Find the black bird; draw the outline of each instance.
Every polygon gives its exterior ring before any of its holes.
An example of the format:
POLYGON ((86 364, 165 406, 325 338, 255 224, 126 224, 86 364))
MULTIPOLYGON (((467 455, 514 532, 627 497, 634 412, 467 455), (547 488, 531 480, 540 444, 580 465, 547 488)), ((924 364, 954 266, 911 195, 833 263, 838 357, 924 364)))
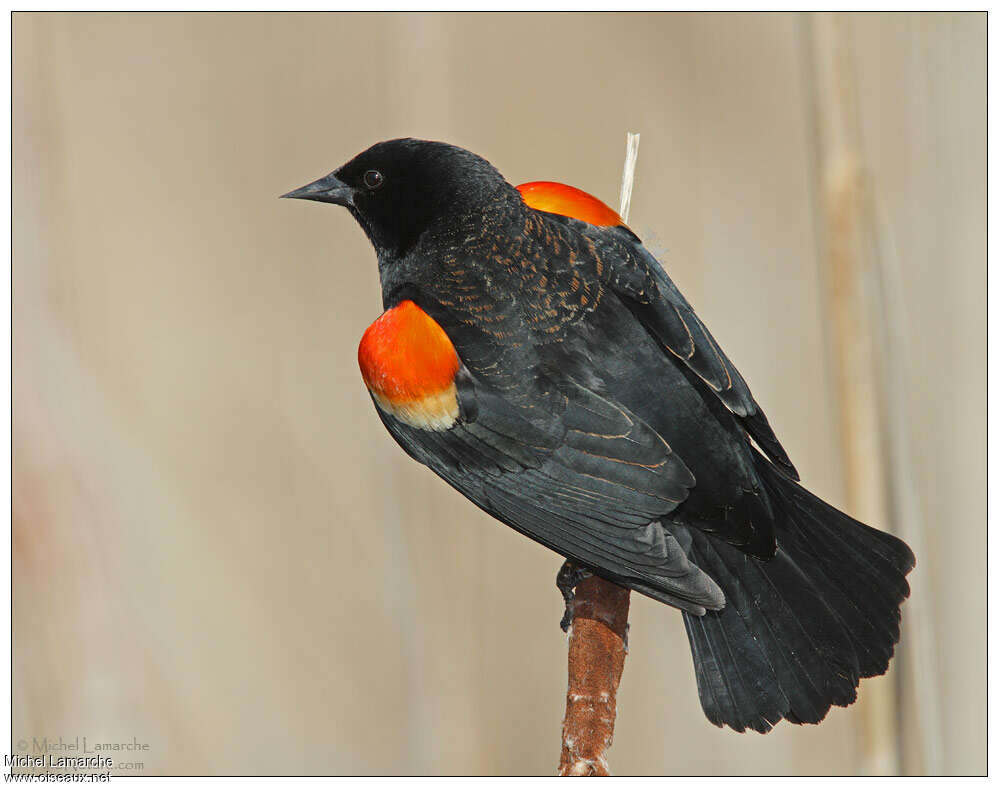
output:
POLYGON ((482 157, 445 143, 405 139, 378 143, 324 178, 284 196, 345 205, 376 248, 385 312, 365 333, 358 351, 361 371, 382 422, 403 449, 492 516, 567 558, 569 564, 683 610, 701 702, 711 723, 765 732, 783 718, 795 723, 818 723, 832 706, 853 703, 860 678, 884 674, 899 636, 900 610, 915 557, 903 541, 858 522, 808 492, 745 382, 658 262, 610 208, 589 195, 559 184, 537 183, 514 188, 482 157))

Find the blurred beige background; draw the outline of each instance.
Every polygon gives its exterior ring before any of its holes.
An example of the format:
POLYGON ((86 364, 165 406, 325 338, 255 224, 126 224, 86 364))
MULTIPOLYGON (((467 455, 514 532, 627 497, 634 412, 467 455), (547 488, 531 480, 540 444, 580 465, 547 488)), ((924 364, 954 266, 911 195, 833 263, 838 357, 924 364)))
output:
POLYGON ((636 596, 611 766, 618 774, 834 774, 870 771, 985 773, 985 15, 867 15, 828 19, 789 15, 17 14, 13 18, 14 736, 145 742, 131 774, 552 774, 557 763, 566 679, 556 556, 487 518, 399 451, 380 425, 356 370, 356 341, 381 309, 373 252, 346 211, 276 197, 325 173, 377 140, 411 135, 455 142, 489 158, 511 181, 562 179, 616 204, 626 130, 643 134, 630 223, 653 247, 750 383, 810 488, 841 507, 850 504, 828 307, 830 118, 844 97, 824 89, 822 55, 833 35, 848 95, 853 163, 862 175, 879 259, 894 308, 887 324, 876 302, 867 314, 893 336, 885 390, 895 459, 886 473, 899 529, 918 552, 899 659, 887 677, 863 682, 860 703, 814 727, 781 726, 766 737, 715 729, 700 711, 686 636, 678 613, 636 596), (871 756, 871 736, 888 743, 871 756))

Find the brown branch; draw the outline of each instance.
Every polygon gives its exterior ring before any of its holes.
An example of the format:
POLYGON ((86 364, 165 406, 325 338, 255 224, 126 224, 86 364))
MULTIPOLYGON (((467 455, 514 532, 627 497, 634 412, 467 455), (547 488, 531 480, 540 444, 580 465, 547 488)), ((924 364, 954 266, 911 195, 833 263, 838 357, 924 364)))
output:
POLYGON ((568 658, 568 686, 562 736, 562 747, 558 776, 610 776, 605 753, 612 743, 616 714, 616 695, 622 674, 627 647, 627 632, 630 597, 630 591, 592 575, 575 586, 575 597, 570 603, 571 623, 568 658))

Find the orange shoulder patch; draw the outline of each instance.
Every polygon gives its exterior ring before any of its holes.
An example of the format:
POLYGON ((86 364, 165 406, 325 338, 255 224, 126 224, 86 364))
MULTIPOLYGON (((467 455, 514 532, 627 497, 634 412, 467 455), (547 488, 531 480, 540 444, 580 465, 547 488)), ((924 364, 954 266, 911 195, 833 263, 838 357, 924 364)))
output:
POLYGON ((545 181, 523 183, 516 187, 527 205, 534 209, 570 217, 599 226, 614 226, 623 224, 621 217, 607 205, 595 197, 577 188, 561 183, 545 181))
POLYGON ((452 426, 458 418, 459 409, 454 379, 460 364, 455 348, 442 328, 412 301, 406 300, 385 312, 364 332, 358 350, 358 360, 364 382, 381 409, 411 426, 423 429, 443 430, 452 426))

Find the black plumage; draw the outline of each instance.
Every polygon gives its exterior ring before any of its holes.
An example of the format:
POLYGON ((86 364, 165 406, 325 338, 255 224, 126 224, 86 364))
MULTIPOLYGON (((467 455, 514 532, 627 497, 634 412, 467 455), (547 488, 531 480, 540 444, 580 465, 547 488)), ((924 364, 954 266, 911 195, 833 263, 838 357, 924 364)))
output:
POLYGON ((449 429, 421 429, 378 409, 382 422, 404 450, 493 516, 594 573, 684 610, 702 705, 712 723, 765 731, 778 721, 819 722, 831 706, 853 702, 859 678, 884 672, 899 634, 899 604, 909 594, 905 576, 915 562, 904 542, 851 520, 797 485, 797 472, 743 379, 658 262, 625 226, 606 227, 532 209, 492 166, 470 152, 440 143, 397 139, 373 147, 325 178, 288 195, 345 205, 361 224, 377 251, 385 309, 411 300, 443 328, 462 362, 455 381, 461 416, 449 429))

